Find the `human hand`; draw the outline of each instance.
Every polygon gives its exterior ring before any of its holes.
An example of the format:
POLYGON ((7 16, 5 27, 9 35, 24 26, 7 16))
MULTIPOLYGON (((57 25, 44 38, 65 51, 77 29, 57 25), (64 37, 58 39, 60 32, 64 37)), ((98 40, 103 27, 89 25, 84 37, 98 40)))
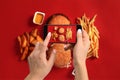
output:
POLYGON ((73 52, 73 58, 74 68, 75 68, 72 73, 74 76, 75 74, 75 80, 88 80, 88 77, 87 70, 85 62, 86 60, 87 54, 90 44, 89 37, 86 31, 82 30, 82 31, 79 29, 78 28, 77 35, 77 42, 74 47, 73 52))
POLYGON ((56 52, 54 49, 48 61, 46 58, 46 52, 48 48, 47 47, 48 44, 51 36, 51 32, 50 34, 49 32, 46 38, 43 43, 38 43, 40 42, 36 43, 35 48, 32 52, 28 58, 29 66, 30 70, 30 74, 27 76, 25 80, 43 80, 47 75, 50 71, 54 63, 55 58, 55 54, 56 52))
POLYGON ((74 47, 73 52, 73 59, 74 65, 82 62, 85 62, 87 55, 88 50, 90 45, 89 37, 86 31, 82 30, 82 31, 79 29, 78 28, 77 35, 77 42, 74 47))

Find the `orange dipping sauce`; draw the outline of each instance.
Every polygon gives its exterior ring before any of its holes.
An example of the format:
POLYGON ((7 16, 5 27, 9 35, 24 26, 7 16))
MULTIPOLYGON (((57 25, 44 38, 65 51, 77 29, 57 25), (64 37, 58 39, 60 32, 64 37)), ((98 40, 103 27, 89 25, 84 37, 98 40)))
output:
POLYGON ((41 12, 36 12, 33 19, 33 23, 40 25, 43 23, 44 18, 45 14, 41 12))

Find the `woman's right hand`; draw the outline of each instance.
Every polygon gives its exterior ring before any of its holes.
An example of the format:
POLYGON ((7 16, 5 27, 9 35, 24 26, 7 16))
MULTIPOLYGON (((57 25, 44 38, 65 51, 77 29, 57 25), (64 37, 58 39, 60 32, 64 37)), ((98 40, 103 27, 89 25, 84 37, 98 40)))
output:
POLYGON ((77 34, 77 42, 74 47, 73 52, 73 57, 74 65, 82 62, 85 62, 87 55, 88 50, 90 45, 89 37, 86 31, 82 30, 81 32, 81 29, 78 29, 77 34))
POLYGON ((78 28, 77 35, 77 42, 74 47, 73 52, 73 60, 74 66, 75 70, 74 68, 75 74, 75 80, 88 80, 88 75, 86 65, 86 61, 85 63, 87 55, 87 54, 90 44, 89 37, 86 31, 82 30, 82 31, 79 29, 78 28))

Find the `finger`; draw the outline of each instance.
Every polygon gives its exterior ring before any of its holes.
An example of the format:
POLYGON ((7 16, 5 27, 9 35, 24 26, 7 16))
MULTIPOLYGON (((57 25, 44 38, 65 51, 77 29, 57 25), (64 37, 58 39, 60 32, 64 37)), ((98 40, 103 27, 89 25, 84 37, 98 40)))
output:
POLYGON ((72 49, 73 49, 74 45, 75 44, 66 44, 64 48, 65 50, 72 49))
POLYGON ((47 36, 44 41, 43 43, 46 47, 47 46, 51 37, 51 33, 50 31, 47 35, 47 36))
POLYGON ((83 32, 82 37, 85 42, 88 41, 89 41, 89 36, 85 30, 83 30, 83 32))
POLYGON ((50 67, 52 67, 54 64, 56 54, 56 50, 54 48, 53 50, 48 61, 50 67))
POLYGON ((77 34, 77 44, 81 44, 82 42, 82 33, 81 29, 78 29, 77 34))
POLYGON ((35 47, 33 51, 41 50, 39 49, 40 47, 40 42, 36 42, 35 47))
POLYGON ((31 53, 30 56, 32 56, 34 54, 39 53, 37 52, 41 49, 39 49, 40 43, 38 41, 35 45, 35 47, 31 53))

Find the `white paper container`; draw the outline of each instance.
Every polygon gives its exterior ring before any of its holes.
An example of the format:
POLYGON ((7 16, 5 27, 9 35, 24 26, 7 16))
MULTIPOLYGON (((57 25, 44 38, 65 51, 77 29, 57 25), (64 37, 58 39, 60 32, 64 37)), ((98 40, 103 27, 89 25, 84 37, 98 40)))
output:
POLYGON ((42 25, 44 20, 45 14, 45 13, 37 11, 38 12, 35 12, 33 19, 33 23, 38 25, 42 25), (37 21, 38 20, 41 22, 36 22, 36 19, 38 16, 38 14, 40 18, 41 16, 43 17, 39 19, 38 17, 37 21))

